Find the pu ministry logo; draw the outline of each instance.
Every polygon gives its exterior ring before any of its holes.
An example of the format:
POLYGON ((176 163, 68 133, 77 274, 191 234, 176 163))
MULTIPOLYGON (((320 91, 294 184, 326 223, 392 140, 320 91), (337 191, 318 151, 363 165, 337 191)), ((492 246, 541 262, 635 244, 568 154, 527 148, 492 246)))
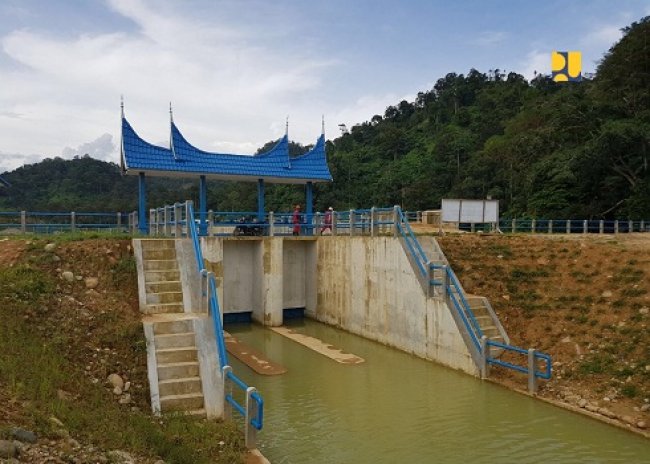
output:
POLYGON ((577 51, 573 51, 563 52, 553 51, 551 57, 552 79, 556 82, 579 82, 582 80, 581 67, 581 52, 577 51))

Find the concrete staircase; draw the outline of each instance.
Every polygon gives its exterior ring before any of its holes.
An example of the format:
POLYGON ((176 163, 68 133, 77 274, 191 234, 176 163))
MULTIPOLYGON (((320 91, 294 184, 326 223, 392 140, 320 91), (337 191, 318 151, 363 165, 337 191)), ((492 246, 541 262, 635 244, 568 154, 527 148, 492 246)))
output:
MULTIPOLYGON (((504 330, 500 330, 496 325, 501 323, 491 315, 490 310, 489 302, 486 297, 467 294, 466 300, 475 317, 475 319, 480 327, 483 334, 493 341, 501 343, 509 344, 510 340, 504 330)), ((490 347, 490 356, 497 357, 503 352, 502 348, 490 347)))
POLYGON ((140 240, 141 246, 144 290, 145 290, 144 309, 142 305, 143 301, 141 297, 141 311, 147 314, 174 313, 180 313, 184 312, 182 287, 174 240, 140 240))
POLYGON ((207 412, 204 391, 207 386, 209 391, 214 383, 214 375, 206 374, 206 369, 215 369, 208 357, 216 358, 209 348, 200 346, 210 343, 209 335, 205 328, 211 327, 207 314, 184 310, 183 288, 175 241, 160 239, 134 239, 134 249, 138 268, 140 308, 143 313, 143 326, 147 341, 148 369, 152 409, 154 413, 182 412, 190 414, 210 417, 213 407, 207 412), (201 349, 209 354, 201 356, 201 349))

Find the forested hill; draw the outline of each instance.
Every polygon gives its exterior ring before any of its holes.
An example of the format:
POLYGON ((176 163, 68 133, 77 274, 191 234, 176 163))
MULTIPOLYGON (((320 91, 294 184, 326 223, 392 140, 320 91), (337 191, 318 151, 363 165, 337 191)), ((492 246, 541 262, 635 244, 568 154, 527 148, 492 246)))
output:
MULTIPOLYGON (((442 197, 485 198, 499 199, 503 216, 550 218, 650 218, 650 170, 648 164, 650 137, 650 16, 624 29, 624 37, 605 54, 593 80, 556 84, 542 74, 528 83, 521 75, 492 70, 487 73, 471 70, 466 75, 451 73, 438 80, 432 90, 419 93, 414 102, 403 101, 362 124, 352 127, 349 133, 328 142, 327 152, 334 183, 315 187, 316 207, 321 210, 330 205, 338 209, 399 204, 409 210, 439 207, 442 197)), ((138 191, 135 177, 122 178, 116 165, 85 158, 68 161, 56 159, 24 167, 3 176, 13 185, 0 196, 0 209, 134 210, 138 191)), ((214 209, 229 210, 255 209, 255 184, 209 183, 209 206, 214 209)), ((160 179, 150 180, 149 205, 155 205, 187 198, 196 198, 198 182, 160 179)), ((268 186, 266 208, 277 211, 289 209, 292 203, 304 200, 303 192, 295 186, 268 186)), ((297 152, 307 149, 296 145, 291 150, 297 152)))

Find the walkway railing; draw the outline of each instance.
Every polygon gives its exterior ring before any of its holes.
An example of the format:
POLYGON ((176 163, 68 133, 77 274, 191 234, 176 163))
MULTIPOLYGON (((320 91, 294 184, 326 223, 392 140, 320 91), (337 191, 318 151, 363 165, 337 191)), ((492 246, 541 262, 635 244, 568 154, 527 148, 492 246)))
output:
MULTIPOLYGON (((264 421, 264 402, 261 396, 254 387, 249 386, 233 373, 232 368, 228 363, 228 356, 223 334, 223 329, 217 294, 217 285, 214 273, 206 270, 198 234, 194 217, 194 210, 192 202, 188 200, 184 203, 176 203, 174 207, 175 221, 180 231, 185 226, 186 230, 189 229, 189 235, 192 239, 197 267, 201 277, 201 289, 205 289, 207 301, 212 318, 219 357, 219 367, 221 368, 225 403, 224 415, 230 419, 233 407, 244 419, 245 444, 247 448, 255 448, 256 432, 263 429, 264 421), (245 395, 245 405, 239 404, 233 394, 233 385, 243 391, 245 395)), ((183 235, 181 231, 177 236, 183 235)))
POLYGON ((481 328, 471 307, 468 302, 464 291, 451 267, 430 262, 413 232, 406 217, 398 206, 395 206, 396 228, 403 240, 421 276, 425 277, 430 290, 430 295, 434 293, 434 287, 442 287, 450 310, 453 311, 465 332, 470 351, 475 353, 474 359, 478 361, 482 377, 488 377, 488 365, 496 365, 526 374, 528 378, 529 392, 534 393, 537 389, 537 378, 550 379, 552 372, 552 359, 549 355, 532 349, 528 350, 488 339, 481 328), (519 354, 526 353, 529 357, 528 363, 524 366, 502 360, 492 355, 492 347, 501 352, 507 352, 519 354), (443 271, 442 279, 432 279, 436 270, 443 271), (539 360, 545 363, 544 370, 539 370, 537 366, 539 360))
MULTIPOLYGON (((200 215, 195 213, 194 219, 199 229, 199 235, 222 236, 290 236, 295 234, 307 236, 324 235, 376 235, 392 233, 395 222, 393 208, 372 208, 368 209, 355 209, 347 211, 334 211, 327 213, 299 214, 299 222, 294 223, 294 212, 271 212, 260 215, 256 212, 250 211, 216 212, 211 210, 207 212, 205 226, 201 222, 200 215)), ((179 203, 149 210, 149 227, 151 235, 166 235, 187 234, 180 209, 183 205, 179 203)))
POLYGON ((7 212, 0 212, 0 233, 44 233, 86 231, 105 231, 124 232, 128 231, 128 214, 119 212, 46 212, 24 211, 11 211, 7 212))

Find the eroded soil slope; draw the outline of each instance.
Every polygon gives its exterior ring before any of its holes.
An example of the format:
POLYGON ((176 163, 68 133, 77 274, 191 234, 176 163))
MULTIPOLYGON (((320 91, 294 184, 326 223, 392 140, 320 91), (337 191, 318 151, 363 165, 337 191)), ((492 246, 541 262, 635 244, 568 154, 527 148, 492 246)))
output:
MULTIPOLYGON (((650 302, 650 235, 592 236, 542 236, 465 234, 440 237, 440 244, 467 292, 488 297, 515 345, 536 348, 552 355, 554 362, 554 375, 552 380, 542 386, 541 395, 567 402, 641 429, 647 428, 650 391, 650 332, 648 327, 650 302)), ((504 382, 525 386, 524 376, 493 369, 494 374, 504 382)))

